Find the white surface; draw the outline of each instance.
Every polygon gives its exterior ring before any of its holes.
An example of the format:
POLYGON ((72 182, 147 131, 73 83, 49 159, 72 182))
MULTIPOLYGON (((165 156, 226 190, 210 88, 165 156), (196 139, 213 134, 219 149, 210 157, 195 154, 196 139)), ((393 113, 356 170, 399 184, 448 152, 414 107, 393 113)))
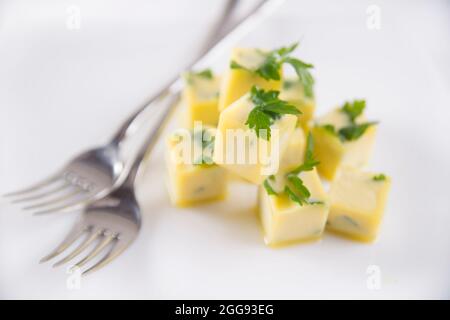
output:
MULTIPOLYGON (((328 235, 318 243, 273 250, 265 247, 253 210, 255 195, 254 188, 243 186, 233 188, 228 202, 189 210, 177 210, 170 207, 166 192, 161 186, 162 156, 157 150, 139 190, 144 214, 142 233, 131 248, 110 266, 82 281, 80 290, 69 290, 66 285, 67 275, 64 268, 53 270, 49 264, 38 265, 37 261, 60 241, 73 222, 75 215, 32 216, 4 203, 0 204, 0 298, 450 298, 450 216, 448 186, 450 179, 450 144, 448 124, 450 117, 450 4, 444 1, 289 1, 274 17, 242 43, 271 47, 303 39, 298 55, 316 65, 318 112, 322 113, 346 99, 365 97, 368 101, 369 118, 382 120, 371 168, 391 174, 393 186, 379 241, 372 245, 358 244, 328 235), (381 8, 381 30, 375 31, 366 28, 366 9, 372 3, 381 8), (370 290, 367 286, 367 267, 377 265, 381 271, 381 290, 370 290)), ((0 9, 0 193, 23 186, 44 176, 78 151, 104 141, 126 115, 195 53, 196 45, 221 5, 210 1, 76 1, 23 1, 1 0, 0 9), (66 29, 67 7, 74 4, 81 8, 81 30, 66 29)))

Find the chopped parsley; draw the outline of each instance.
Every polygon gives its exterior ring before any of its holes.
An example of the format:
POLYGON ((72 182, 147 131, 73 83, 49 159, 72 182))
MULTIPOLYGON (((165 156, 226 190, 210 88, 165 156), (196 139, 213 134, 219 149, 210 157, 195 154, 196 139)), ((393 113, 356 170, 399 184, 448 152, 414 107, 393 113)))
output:
POLYGON ((308 204, 308 200, 311 195, 309 190, 308 189, 304 184, 301 178, 299 178, 296 174, 292 174, 292 173, 287 175, 288 184, 290 185, 285 187, 285 192, 287 193, 289 197, 292 201, 296 202, 302 206, 305 204, 308 204))
POLYGON ((347 114, 351 122, 351 123, 355 123, 357 117, 358 117, 363 113, 366 106, 366 101, 364 100, 355 100, 352 102, 345 102, 341 109, 341 111, 347 114))
POLYGON ((375 181, 384 181, 386 180, 386 176, 383 174, 380 174, 373 176, 372 180, 375 181))
POLYGON ((192 79, 195 77, 204 78, 202 79, 212 80, 214 77, 214 75, 211 69, 207 69, 197 72, 190 72, 186 73, 185 78, 187 83, 191 85, 192 85, 194 80, 192 79))
POLYGON ((296 82, 291 80, 285 80, 282 85, 283 89, 287 90, 295 86, 296 82))
POLYGON ((285 114, 291 114, 296 115, 301 113, 295 106, 291 105, 287 102, 279 99, 279 91, 264 91, 263 89, 259 89, 255 86, 253 86, 250 93, 250 99, 253 103, 254 107, 248 116, 248 118, 245 124, 248 125, 250 129, 254 129, 257 136, 270 141, 271 131, 270 127, 274 120, 278 119, 285 114))
POLYGON ((377 122, 367 122, 359 124, 352 124, 348 126, 342 128, 337 131, 333 125, 329 124, 323 125, 319 127, 324 129, 328 132, 337 137, 343 142, 352 141, 359 139, 365 132, 369 127, 377 124, 377 122))
POLYGON ((339 136, 342 141, 353 141, 359 139, 365 132, 369 127, 374 125, 378 123, 376 122, 367 122, 359 124, 354 124, 341 128, 338 132, 339 136))
MULTIPOLYGON (((287 175, 287 179, 290 186, 286 186, 286 191, 291 199, 301 205, 306 204, 311 204, 309 200, 311 195, 309 191, 302 181, 298 176, 301 172, 314 170, 312 169, 319 164, 319 161, 315 160, 313 154, 313 148, 314 148, 312 135, 308 133, 305 155, 303 164, 289 173, 287 175)), ((314 204, 319 204, 319 201, 314 201, 313 200, 314 204)))
POLYGON ((334 135, 337 135, 336 129, 335 129, 334 125, 329 124, 325 124, 325 125, 320 126, 328 132, 334 135))
POLYGON ((340 217, 349 224, 356 228, 359 228, 359 225, 355 220, 348 216, 345 215, 340 217))
POLYGON ((356 119, 363 113, 366 106, 366 100, 355 100, 351 102, 345 102, 343 106, 339 109, 347 115, 350 121, 350 124, 338 130, 331 124, 327 124, 319 126, 328 132, 336 136, 343 142, 349 141, 353 141, 359 139, 366 131, 369 127, 377 124, 377 122, 372 122, 356 123, 356 119))
MULTIPOLYGON (((314 159, 313 154, 313 142, 311 134, 308 135, 306 150, 305 154, 304 163, 297 168, 290 172, 285 175, 287 182, 284 189, 284 193, 293 201, 297 203, 301 206, 306 205, 316 205, 323 204, 323 201, 310 200, 311 194, 307 187, 304 184, 303 180, 298 176, 300 172, 313 170, 314 167, 320 163, 314 159)), ((269 180, 272 178, 270 177, 264 181, 264 186, 266 190, 269 195, 278 195, 271 186, 269 180)))
POLYGON ((207 79, 213 79, 214 76, 212 70, 210 69, 206 69, 204 70, 196 73, 192 73, 196 76, 207 79))
POLYGON ((297 176, 300 172, 305 171, 309 171, 314 170, 312 169, 320 163, 320 162, 314 159, 313 152, 313 139, 311 134, 308 134, 304 161, 303 164, 298 167, 292 171, 291 170, 291 174, 296 174, 297 176))
POLYGON ((280 80, 281 76, 280 71, 283 64, 288 64, 292 66, 296 73, 300 82, 304 88, 305 96, 309 97, 313 97, 313 93, 314 79, 309 70, 313 68, 313 65, 302 61, 289 55, 298 47, 298 43, 294 43, 293 45, 276 49, 267 53, 264 61, 257 69, 253 70, 246 68, 235 61, 231 61, 230 66, 233 69, 243 69, 254 73, 267 80, 280 80))
POLYGON ((331 124, 327 124, 320 126, 328 132, 336 136, 343 142, 349 141, 353 141, 359 139, 366 131, 369 127, 377 124, 377 122, 372 122, 356 123, 356 119, 364 112, 366 105, 366 100, 355 100, 351 102, 345 102, 343 106, 339 109, 347 115, 350 121, 350 124, 338 130, 331 124))
POLYGON ((265 179, 263 183, 263 185, 265 189, 269 195, 277 195, 277 193, 270 184, 269 179, 265 179))

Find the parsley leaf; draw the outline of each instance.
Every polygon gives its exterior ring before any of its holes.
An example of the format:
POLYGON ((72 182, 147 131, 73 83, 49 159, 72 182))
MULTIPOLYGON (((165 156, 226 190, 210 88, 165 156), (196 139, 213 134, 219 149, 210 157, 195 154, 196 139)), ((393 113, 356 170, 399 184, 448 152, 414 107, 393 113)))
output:
POLYGON ((304 163, 297 168, 287 174, 286 177, 289 185, 285 186, 285 192, 289 197, 292 201, 296 202, 301 205, 308 204, 324 204, 320 201, 309 201, 311 194, 307 187, 304 184, 301 178, 298 176, 300 172, 309 171, 313 170, 314 167, 320 163, 314 159, 313 152, 313 139, 311 134, 309 134, 307 140, 306 150, 305 154, 304 163))
POLYGON ((233 60, 231 60, 230 64, 230 68, 233 69, 241 69, 249 71, 252 71, 250 70, 233 60))
POLYGON ((295 51, 299 44, 299 42, 296 42, 291 45, 287 47, 282 47, 278 49, 274 50, 280 57, 284 58, 286 57, 294 51, 295 51))
POLYGON ((202 78, 208 80, 212 80, 214 77, 214 75, 211 69, 205 69, 205 70, 197 72, 193 72, 193 71, 185 73, 184 78, 188 85, 193 85, 195 80, 195 78, 202 78))
POLYGON ((309 70, 314 67, 312 64, 306 63, 296 58, 288 56, 298 47, 298 43, 295 43, 290 46, 278 48, 267 53, 264 61, 257 69, 253 70, 249 69, 242 65, 232 60, 230 64, 230 68, 235 69, 243 69, 254 73, 267 80, 280 80, 281 78, 280 70, 283 64, 287 63, 293 67, 304 89, 305 96, 309 97, 313 97, 313 91, 314 79, 309 70))
POLYGON ((328 132, 332 134, 337 136, 337 133, 335 128, 334 125, 328 124, 326 124, 321 126, 323 128, 328 132))
POLYGON ((345 103, 341 109, 344 112, 348 115, 351 122, 355 123, 356 118, 362 114, 366 106, 366 101, 364 100, 355 100, 352 102, 345 102, 345 103))
POLYGON ((305 161, 312 160, 313 158, 313 153, 314 143, 313 138, 311 134, 312 133, 309 133, 307 138, 307 142, 305 154, 305 161))
POLYGON ((361 137, 370 126, 378 124, 376 122, 365 122, 367 123, 356 124, 352 124, 348 126, 342 128, 337 131, 333 125, 329 124, 323 125, 319 127, 324 129, 328 132, 339 138, 343 142, 356 140, 361 137))
POLYGON ((377 174, 379 175, 375 175, 372 179, 375 181, 384 181, 386 180, 386 176, 383 174, 377 174))
POLYGON ((377 122, 368 122, 364 123, 358 124, 353 124, 349 126, 341 128, 338 132, 340 138, 344 141, 352 141, 356 140, 361 137, 370 126, 377 124, 377 122))
POLYGON ((313 154, 313 139, 311 134, 308 134, 305 155, 304 163, 297 168, 292 171, 291 170, 291 174, 295 174, 297 175, 301 172, 305 171, 309 171, 314 170, 312 169, 320 163, 320 162, 314 159, 313 154))
POLYGON ((320 163, 320 162, 313 159, 308 159, 310 160, 306 160, 303 164, 293 171, 291 172, 293 173, 297 173, 297 174, 301 172, 308 171, 314 170, 312 169, 320 163))
POLYGON ((277 195, 277 193, 272 187, 270 184, 269 179, 265 179, 263 185, 269 195, 277 195))
MULTIPOLYGON (((314 200, 310 201, 311 194, 307 187, 304 184, 302 179, 298 176, 300 172, 307 171, 311 171, 319 162, 314 159, 313 154, 313 139, 311 134, 309 134, 307 140, 306 150, 305 154, 304 163, 300 166, 294 170, 286 174, 287 185, 285 185, 284 192, 291 200, 297 203, 301 206, 308 204, 312 205, 316 205, 323 204, 323 202, 314 200)), ((263 185, 269 195, 277 195, 270 184, 269 180, 273 180, 275 178, 271 176, 264 181, 263 185)))
POLYGON ((287 90, 293 87, 296 83, 295 81, 289 80, 284 80, 282 85, 283 89, 287 90))
POLYGON ((279 70, 281 64, 277 61, 277 57, 271 54, 269 54, 262 65, 257 69, 255 71, 256 74, 267 80, 280 80, 281 76, 279 70))
POLYGON ((277 101, 272 101, 265 103, 264 110, 267 112, 280 115, 283 114, 289 114, 296 115, 301 113, 295 106, 288 104, 288 102, 281 100, 275 100, 277 101))
POLYGON ((196 73, 192 73, 195 75, 206 79, 213 79, 213 73, 211 69, 206 69, 204 70, 196 73))
POLYGON ((303 182, 298 176, 293 174, 288 174, 288 181, 290 184, 290 186, 286 185, 284 191, 292 201, 297 202, 301 206, 309 204, 324 204, 320 201, 314 201, 310 202, 309 199, 311 195, 310 192, 303 183, 303 182))
POLYGON ((269 114, 265 113, 264 111, 259 108, 255 107, 249 114, 248 118, 245 124, 247 124, 248 125, 250 129, 254 129, 256 133, 257 136, 260 137, 260 134, 265 136, 266 140, 270 140, 271 136, 270 126, 272 122, 272 120, 269 114))
POLYGON ((288 57, 283 61, 286 63, 290 64, 294 69, 304 89, 305 96, 308 97, 313 97, 314 93, 313 94, 314 79, 308 69, 314 68, 312 64, 310 64, 306 63, 298 59, 290 57, 288 57))
POLYGON ((264 91, 263 89, 259 89, 255 86, 253 86, 250 93, 250 99, 255 106, 249 114, 248 118, 245 124, 249 126, 250 129, 254 129, 257 136, 270 141, 271 131, 270 127, 273 121, 285 114, 291 114, 296 115, 301 113, 296 107, 278 98, 280 92, 276 91, 264 91))
POLYGON ((303 182, 297 175, 293 174, 289 174, 287 178, 288 178, 288 180, 292 185, 295 189, 296 193, 302 197, 306 201, 311 195, 308 189, 304 186, 303 182))
POLYGON ((284 191, 292 201, 296 202, 302 206, 303 204, 303 200, 287 186, 285 186, 285 190, 284 191))

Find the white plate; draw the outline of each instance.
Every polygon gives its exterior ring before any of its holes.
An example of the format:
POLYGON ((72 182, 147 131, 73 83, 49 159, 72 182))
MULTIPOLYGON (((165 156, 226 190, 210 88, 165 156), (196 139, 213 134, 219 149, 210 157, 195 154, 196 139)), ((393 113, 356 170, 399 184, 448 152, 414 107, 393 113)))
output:
MULTIPOLYGON (((162 184, 163 165, 160 145, 152 157, 146 174, 139 185, 139 196, 144 212, 143 229, 137 241, 117 260, 102 271, 82 280, 80 290, 71 286, 71 276, 63 269, 53 270, 49 264, 38 265, 37 261, 60 241, 73 222, 75 215, 55 215, 34 218, 3 202, 0 209, 0 298, 450 298, 450 211, 449 207, 450 155, 449 123, 450 115, 449 14, 448 3, 435 1, 397 2, 377 1, 381 14, 381 30, 367 29, 367 4, 348 0, 345 6, 334 1, 304 2, 289 1, 272 19, 241 43, 272 47, 303 39, 297 54, 316 65, 318 113, 323 113, 346 99, 361 97, 368 99, 368 116, 381 122, 371 169, 389 173, 394 179, 380 237, 374 245, 361 244, 326 235, 321 242, 275 250, 265 247, 254 211, 256 189, 249 185, 233 185, 227 202, 182 210, 172 208, 162 184)), ((81 29, 69 30, 66 25, 68 14, 65 4, 1 1, 0 7, 0 193, 25 185, 44 176, 77 151, 103 141, 129 112, 194 54, 197 40, 214 17, 207 14, 218 10, 210 1, 176 1, 177 7, 165 1, 139 1, 132 7, 124 1, 86 1, 71 1, 81 9, 81 29)))

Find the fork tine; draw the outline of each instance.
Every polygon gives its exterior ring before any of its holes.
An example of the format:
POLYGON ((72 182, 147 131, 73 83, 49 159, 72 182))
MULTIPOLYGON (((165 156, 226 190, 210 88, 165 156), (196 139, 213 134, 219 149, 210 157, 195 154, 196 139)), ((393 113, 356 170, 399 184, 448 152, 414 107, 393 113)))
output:
POLYGON ((77 248, 68 255, 54 264, 53 263, 53 267, 57 267, 71 260, 78 255, 83 251, 102 234, 100 229, 95 229, 97 230, 91 230, 90 232, 90 236, 83 241, 77 248))
POLYGON ((48 208, 49 209, 42 210, 35 212, 34 211, 34 215, 39 215, 53 213, 60 211, 66 211, 66 209, 75 209, 79 207, 80 208, 91 200, 93 199, 94 195, 90 195, 92 196, 87 196, 73 202, 66 203, 60 206, 48 208))
POLYGON ((54 249, 51 253, 41 259, 39 263, 43 263, 48 261, 52 259, 63 252, 64 251, 70 246, 84 233, 89 230, 87 228, 77 224, 69 233, 66 237, 60 244, 59 246, 54 249))
POLYGON ((108 264, 118 256, 128 247, 129 243, 130 242, 124 241, 116 237, 113 241, 114 241, 110 249, 106 255, 94 265, 87 269, 81 274, 83 275, 87 275, 96 271, 102 268, 108 264))
POLYGON ((29 196, 21 198, 12 201, 10 202, 15 204, 18 203, 28 202, 34 200, 38 200, 52 194, 57 193, 66 189, 71 186, 71 184, 66 182, 63 183, 63 184, 55 188, 53 188, 49 190, 42 193, 39 193, 36 195, 29 196))
POLYGON ((116 235, 115 235, 111 233, 109 234, 104 234, 103 239, 96 246, 87 256, 73 266, 80 268, 92 259, 96 257, 104 249, 115 239, 116 235))
POLYGON ((5 197, 11 197, 29 193, 45 187, 58 180, 62 178, 61 177, 60 173, 58 173, 54 175, 47 178, 40 182, 35 184, 30 187, 20 190, 8 193, 3 195, 5 197))
POLYGON ((79 194, 84 193, 84 190, 80 189, 76 189, 76 190, 62 196, 58 197, 42 202, 32 205, 22 208, 24 210, 32 210, 50 206, 50 205, 57 204, 63 201, 74 197, 79 194))

